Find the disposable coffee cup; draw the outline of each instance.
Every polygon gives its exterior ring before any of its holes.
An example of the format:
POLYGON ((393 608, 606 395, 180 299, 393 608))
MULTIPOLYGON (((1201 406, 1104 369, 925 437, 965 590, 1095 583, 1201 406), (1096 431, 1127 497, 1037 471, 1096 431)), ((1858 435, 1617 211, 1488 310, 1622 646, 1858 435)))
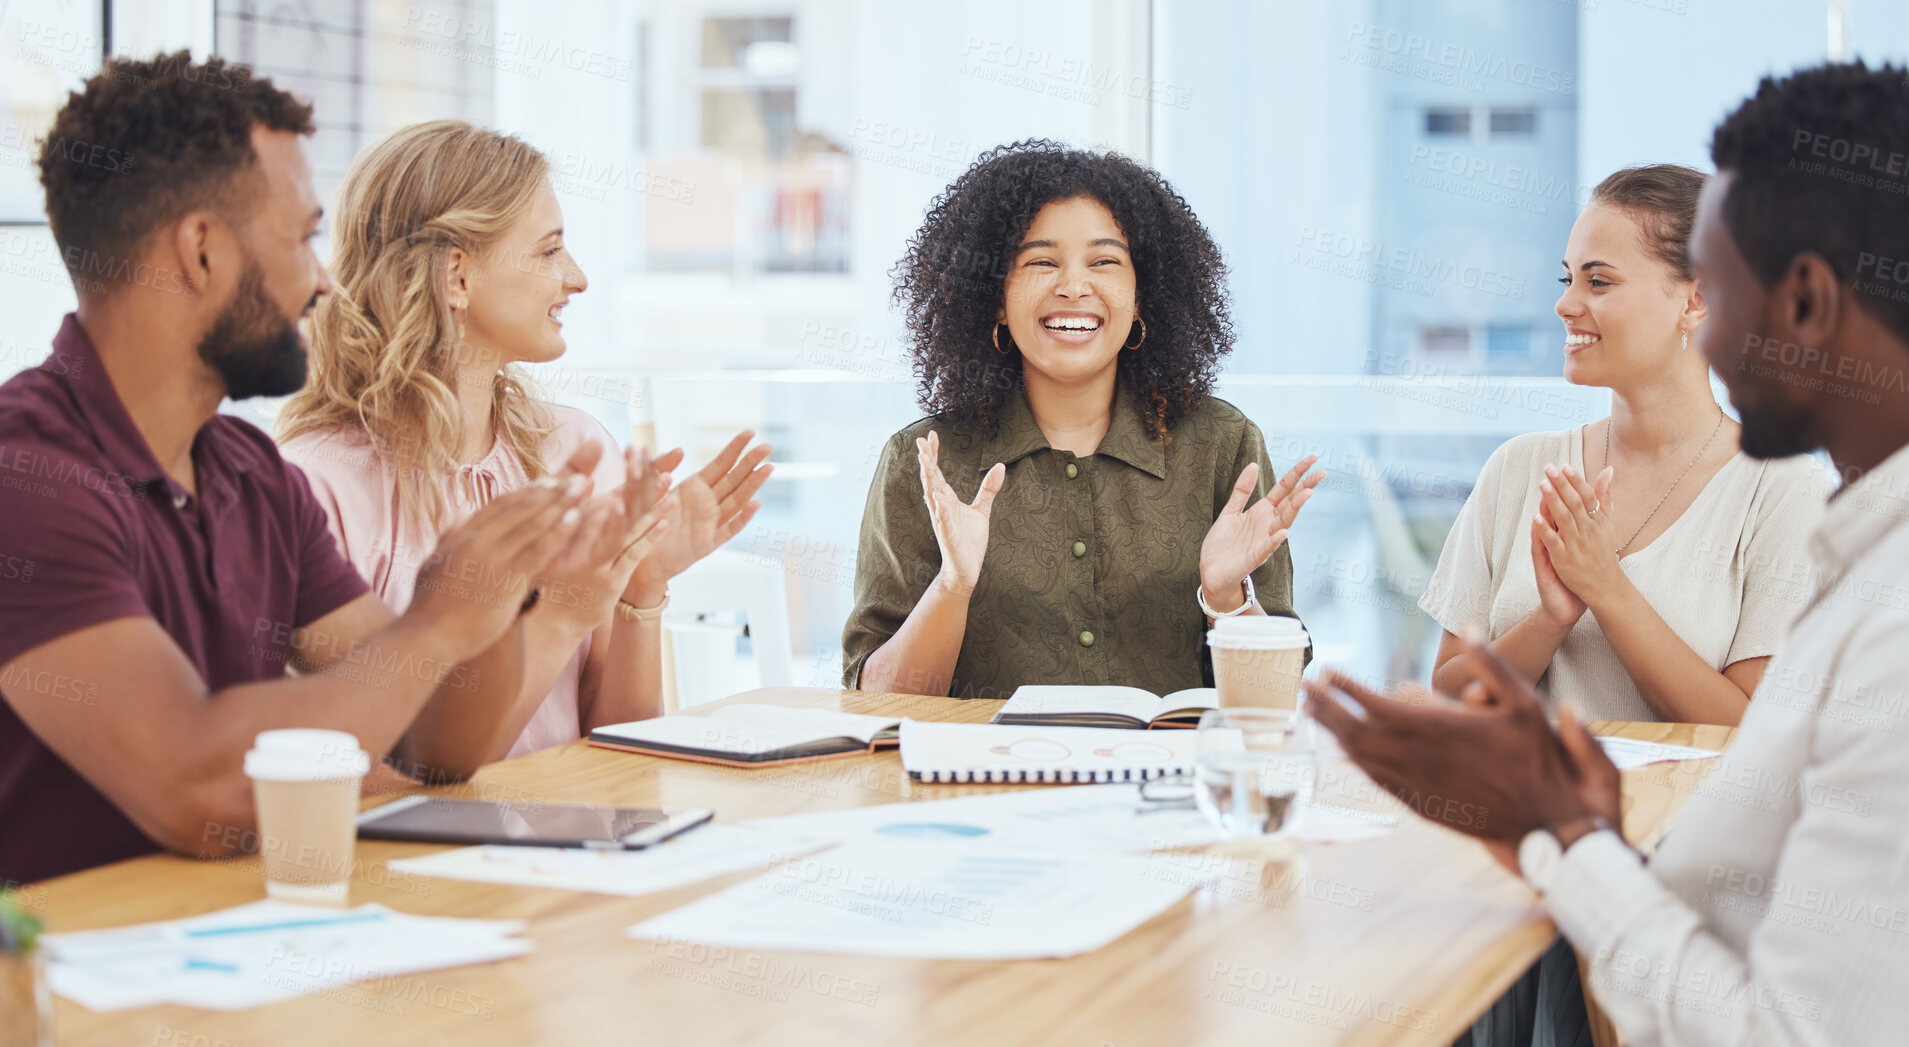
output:
POLYGON ((1212 656, 1219 707, 1267 708, 1291 713, 1296 709, 1309 635, 1297 619, 1280 616, 1255 615, 1219 619, 1206 636, 1212 656))
POLYGON ((342 905, 347 902, 352 871, 361 783, 371 763, 355 736, 347 732, 316 729, 284 729, 261 732, 245 756, 244 770, 253 783, 267 898, 289 902, 342 905))

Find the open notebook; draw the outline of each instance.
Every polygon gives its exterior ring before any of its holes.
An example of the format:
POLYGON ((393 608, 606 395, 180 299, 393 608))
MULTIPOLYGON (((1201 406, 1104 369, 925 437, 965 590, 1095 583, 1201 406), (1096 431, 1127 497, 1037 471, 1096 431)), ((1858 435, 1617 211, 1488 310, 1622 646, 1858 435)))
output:
POLYGON ((1192 772, 1198 739, 1193 732, 1177 732, 1137 737, 1126 729, 936 723, 905 720, 900 727, 901 761, 912 780, 927 782, 952 783, 1026 782, 1031 783, 1073 783, 1135 781, 1192 772))
POLYGON ((900 719, 760 704, 737 704, 720 707, 705 715, 675 715, 608 726, 591 731, 587 741, 594 746, 663 757, 741 767, 767 766, 865 752, 896 745, 900 719))
POLYGON ((1187 688, 1161 697, 1140 688, 1119 686, 1071 685, 1027 685, 1019 687, 990 721, 995 724, 1129 728, 1196 728, 1202 713, 1218 705, 1217 692, 1212 688, 1187 688))

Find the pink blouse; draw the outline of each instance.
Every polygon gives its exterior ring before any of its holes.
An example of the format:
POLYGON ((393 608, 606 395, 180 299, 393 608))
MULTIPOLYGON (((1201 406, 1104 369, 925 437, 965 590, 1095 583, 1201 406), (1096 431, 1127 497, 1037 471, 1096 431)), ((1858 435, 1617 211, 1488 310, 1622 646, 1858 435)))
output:
MULTIPOLYGON (((524 487, 530 482, 522 464, 500 438, 482 460, 444 475, 439 485, 447 506, 440 526, 433 528, 417 517, 400 515, 394 467, 376 454, 366 433, 354 428, 302 435, 280 446, 282 457, 304 470, 315 496, 325 509, 341 551, 389 606, 401 613, 412 599, 417 572, 436 546, 439 536, 499 495, 524 487)), ((508 753, 512 758, 577 739, 583 735, 579 706, 579 678, 592 641, 586 636, 508 753)), ((560 405, 548 405, 556 423, 543 448, 546 463, 555 468, 587 440, 597 440, 606 450, 595 472, 595 492, 605 492, 623 483, 625 475, 619 446, 600 423, 583 411, 560 405)))

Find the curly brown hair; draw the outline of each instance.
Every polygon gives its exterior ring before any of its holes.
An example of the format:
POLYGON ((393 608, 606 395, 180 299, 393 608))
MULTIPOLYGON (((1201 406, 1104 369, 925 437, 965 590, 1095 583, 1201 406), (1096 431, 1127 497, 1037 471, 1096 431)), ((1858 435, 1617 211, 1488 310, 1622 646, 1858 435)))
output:
POLYGON ((1041 208, 1052 202, 1086 196, 1108 208, 1129 243, 1136 273, 1136 309, 1146 322, 1145 351, 1119 353, 1118 377, 1142 403, 1148 436, 1167 441, 1172 426, 1211 393, 1221 359, 1233 345, 1224 266, 1218 247, 1182 197, 1158 173, 1120 154, 1079 150, 1049 140, 1023 140, 984 152, 934 203, 893 271, 895 299, 903 308, 923 409, 956 423, 993 430, 999 407, 1023 379, 1020 354, 998 355, 991 339, 1013 255, 1041 208))
POLYGON ((240 218, 252 199, 241 179, 257 162, 250 138, 254 126, 306 135, 314 132, 311 106, 252 74, 251 68, 214 57, 199 65, 184 50, 143 60, 112 59, 61 107, 42 145, 38 166, 52 234, 71 268, 82 254, 128 260, 155 229, 190 212, 207 209, 240 218))

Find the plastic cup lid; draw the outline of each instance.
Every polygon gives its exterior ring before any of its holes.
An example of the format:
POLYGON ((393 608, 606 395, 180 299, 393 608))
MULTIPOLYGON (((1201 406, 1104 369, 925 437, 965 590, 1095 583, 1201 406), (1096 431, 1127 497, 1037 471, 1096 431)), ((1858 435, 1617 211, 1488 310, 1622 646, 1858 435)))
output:
POLYGON ((1281 616, 1252 615, 1217 620, 1213 629, 1208 632, 1209 646, 1251 649, 1275 649, 1282 650, 1305 647, 1309 641, 1309 634, 1297 619, 1281 616))
POLYGON ((349 732, 303 728, 270 730, 257 734, 254 747, 245 755, 244 770, 249 778, 269 781, 317 781, 362 777, 369 771, 370 755, 360 748, 357 738, 349 732))

